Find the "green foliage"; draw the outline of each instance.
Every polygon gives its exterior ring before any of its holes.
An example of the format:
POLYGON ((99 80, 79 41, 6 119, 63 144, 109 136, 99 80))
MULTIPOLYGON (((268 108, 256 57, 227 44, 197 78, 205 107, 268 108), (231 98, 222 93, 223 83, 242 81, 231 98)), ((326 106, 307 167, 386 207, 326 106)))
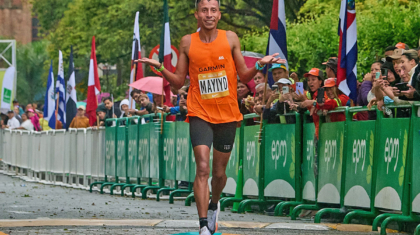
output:
MULTIPOLYGON (((372 63, 383 56, 384 50, 387 46, 394 45, 399 42, 404 42, 413 47, 417 47, 420 34, 420 19, 414 12, 420 12, 420 5, 419 1, 393 0, 382 1, 372 0, 357 1, 356 7, 358 30, 358 69, 359 79, 361 79, 360 73, 369 71, 372 63)), ((339 1, 321 0, 309 0, 302 8, 295 23, 287 22, 287 34, 289 63, 291 70, 297 72, 301 75, 313 67, 324 68, 321 64, 330 57, 338 55, 339 38, 337 33, 338 31, 339 9, 340 11, 339 1)), ((261 31, 249 31, 241 40, 242 46, 249 50, 255 51, 261 53, 265 53, 266 47, 268 40, 268 33, 265 29, 261 31)))
POLYGON ((41 26, 41 32, 47 32, 56 28, 57 24, 64 15, 64 13, 67 9, 68 5, 73 0, 47 0, 49 1, 41 0, 30 0, 33 8, 33 13, 38 16, 39 22, 41 26))
POLYGON ((48 45, 48 41, 40 41, 22 45, 17 45, 17 80, 19 81, 17 84, 17 92, 16 97, 22 105, 29 103, 43 101, 47 78, 48 74, 48 70, 44 71, 44 63, 49 61, 46 49, 48 45))

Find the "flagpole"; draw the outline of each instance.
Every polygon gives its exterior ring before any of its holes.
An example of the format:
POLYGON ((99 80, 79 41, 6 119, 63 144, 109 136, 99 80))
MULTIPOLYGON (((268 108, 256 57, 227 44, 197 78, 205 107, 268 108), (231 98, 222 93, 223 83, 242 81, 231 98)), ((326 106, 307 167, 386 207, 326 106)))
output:
MULTIPOLYGON (((161 104, 165 103, 164 102, 164 85, 163 85, 164 83, 162 82, 162 89, 161 104)), ((164 112, 162 112, 161 121, 161 135, 163 132, 163 116, 164 112)))
POLYGON ((55 117, 56 121, 55 124, 55 128, 57 131, 57 126, 58 114, 59 100, 59 92, 57 92, 56 106, 55 115, 56 113, 55 117))
POLYGON ((263 116, 265 105, 265 100, 268 81, 268 74, 269 72, 267 67, 267 73, 265 75, 265 84, 264 89, 262 102, 263 106, 263 111, 260 116, 260 125, 259 136, 259 140, 261 143, 262 134, 263 120, 263 116))

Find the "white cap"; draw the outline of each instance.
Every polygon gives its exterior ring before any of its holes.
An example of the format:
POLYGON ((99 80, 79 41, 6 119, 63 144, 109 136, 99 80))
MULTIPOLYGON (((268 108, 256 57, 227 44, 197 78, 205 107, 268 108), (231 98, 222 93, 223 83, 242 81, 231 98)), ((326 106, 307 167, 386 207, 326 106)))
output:
POLYGON ((278 83, 283 84, 292 85, 291 81, 290 80, 285 78, 281 78, 280 80, 273 84, 280 84, 278 83))

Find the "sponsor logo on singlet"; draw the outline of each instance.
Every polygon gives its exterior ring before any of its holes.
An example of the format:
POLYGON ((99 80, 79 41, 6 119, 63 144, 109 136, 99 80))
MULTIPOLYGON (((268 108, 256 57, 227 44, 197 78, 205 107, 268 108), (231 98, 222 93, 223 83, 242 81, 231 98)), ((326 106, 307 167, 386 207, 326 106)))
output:
POLYGON ((198 76, 199 86, 202 100, 203 99, 208 99, 219 98, 224 97, 229 95, 229 89, 228 80, 226 75, 226 71, 221 71, 212 73, 200 74, 198 76))
MULTIPOLYGON (((216 71, 221 69, 225 69, 225 64, 220 64, 222 65, 218 65, 206 67, 200 67, 199 70, 200 73, 205 72, 211 72, 216 71)), ((219 59, 220 61, 220 56, 219 59)))

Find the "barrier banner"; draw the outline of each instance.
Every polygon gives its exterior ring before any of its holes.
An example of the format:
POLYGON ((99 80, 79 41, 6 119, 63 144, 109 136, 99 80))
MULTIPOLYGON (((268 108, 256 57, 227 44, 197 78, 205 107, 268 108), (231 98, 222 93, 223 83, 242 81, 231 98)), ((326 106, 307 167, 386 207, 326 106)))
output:
POLYGON ((243 193, 244 195, 257 196, 258 194, 259 172, 259 164, 260 148, 259 137, 260 125, 255 125, 253 126, 248 126, 244 127, 244 146, 242 146, 244 152, 243 167, 244 182, 243 193))
MULTIPOLYGON (((304 121, 303 128, 303 141, 302 150, 303 148, 302 155, 303 153, 302 162, 302 181, 303 189, 302 196, 304 200, 312 201, 316 201, 315 185, 314 164, 314 157, 315 149, 314 142, 315 130, 315 126, 313 122, 308 122, 304 121)), ((305 119, 306 121, 306 113, 305 115, 305 119)))
POLYGON ((340 202, 341 181, 343 160, 344 134, 345 122, 335 122, 331 123, 323 123, 320 127, 320 136, 319 145, 320 147, 318 164, 318 196, 317 201, 322 203, 339 204, 340 202))
POLYGON ((359 121, 355 122, 348 122, 347 137, 348 146, 345 155, 346 162, 345 189, 345 195, 344 202, 345 206, 350 206, 366 208, 370 208, 372 196, 372 174, 374 159, 375 123, 375 121, 359 121))
MULTIPOLYGON (((413 143, 414 144, 410 147, 413 148, 412 156, 413 160, 412 167, 412 198, 412 211, 415 212, 420 213, 420 174, 416 171, 418 170, 418 166, 420 166, 420 144, 419 146, 420 140, 420 119, 417 115, 416 117, 412 119, 412 123, 413 135, 411 143, 413 143)), ((415 108, 418 109, 418 107, 415 108)))
POLYGON ((117 132, 117 172, 116 176, 121 177, 126 177, 126 171, 127 167, 126 162, 126 148, 125 150, 126 144, 126 129, 128 129, 124 126, 119 126, 117 132))
POLYGON ((152 120, 148 123, 150 130, 149 128, 150 137, 149 139, 150 143, 149 147, 150 163, 150 178, 158 179, 160 177, 159 172, 160 167, 159 162, 160 164, 159 148, 160 146, 159 139, 161 124, 160 122, 152 122, 152 120))
POLYGON ((176 155, 175 146, 175 122, 165 122, 164 124, 163 139, 163 155, 164 163, 162 171, 164 174, 163 173, 163 178, 167 180, 175 180, 176 178, 176 160, 175 153, 176 155))
POLYGON ((409 126, 410 122, 410 118, 381 118, 380 125, 380 134, 377 138, 379 142, 379 149, 374 151, 378 154, 377 169, 377 178, 375 194, 375 207, 379 208, 395 210, 401 210, 403 187, 407 153, 409 126))
POLYGON ((176 135, 175 133, 176 141, 176 179, 182 181, 189 181, 190 173, 190 149, 191 151, 190 144, 191 146, 189 131, 189 124, 185 122, 176 122, 176 135))
POLYGON ((115 160, 116 162, 115 155, 115 149, 116 145, 115 141, 116 131, 117 127, 113 126, 114 127, 106 127, 105 134, 106 142, 105 146, 106 148, 105 157, 106 155, 105 164, 105 175, 114 176, 115 176, 115 160))
POLYGON ((140 125, 139 123, 138 138, 139 139, 138 146, 138 177, 141 178, 149 178, 150 176, 150 128, 151 124, 149 122, 148 124, 144 124, 140 125))
POLYGON ((295 149, 296 145, 295 138, 295 124, 290 124, 286 125, 282 124, 269 124, 264 128, 265 147, 265 159, 264 182, 264 196, 288 198, 295 198, 295 162, 296 158, 295 149))
POLYGON ((240 144, 239 146, 240 136, 240 128, 237 128, 236 131, 235 139, 230 157, 228 164, 226 169, 227 181, 226 185, 222 192, 224 193, 231 194, 235 194, 236 190, 237 181, 239 166, 239 150, 240 144))
POLYGON ((138 174, 138 144, 138 131, 139 127, 137 127, 141 124, 134 124, 130 123, 133 121, 128 121, 127 133, 128 143, 128 153, 127 176, 130 177, 135 178, 139 177, 138 174))

